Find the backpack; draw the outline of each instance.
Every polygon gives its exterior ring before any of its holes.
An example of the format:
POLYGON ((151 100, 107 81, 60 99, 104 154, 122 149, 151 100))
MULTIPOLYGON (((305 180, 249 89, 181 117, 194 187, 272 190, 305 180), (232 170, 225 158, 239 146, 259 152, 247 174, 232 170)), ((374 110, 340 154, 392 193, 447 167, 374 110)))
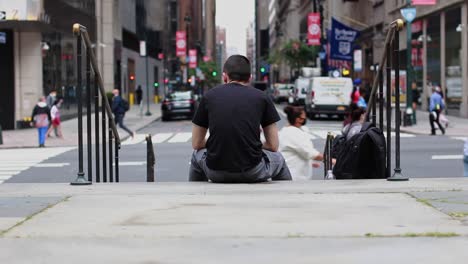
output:
POLYGON ((122 98, 121 103, 122 106, 126 113, 130 108, 130 106, 128 101, 122 98))
POLYGON ((337 148, 331 152, 337 160, 332 172, 337 179, 381 179, 386 178, 386 147, 385 138, 382 131, 373 124, 369 122, 363 124, 360 132, 352 137, 348 140, 346 140, 346 135, 339 136, 334 141, 332 146, 337 148))
POLYGON ((34 121, 34 125, 36 128, 47 127, 49 126, 49 122, 48 115, 44 113, 42 113, 34 116, 33 121, 34 121))

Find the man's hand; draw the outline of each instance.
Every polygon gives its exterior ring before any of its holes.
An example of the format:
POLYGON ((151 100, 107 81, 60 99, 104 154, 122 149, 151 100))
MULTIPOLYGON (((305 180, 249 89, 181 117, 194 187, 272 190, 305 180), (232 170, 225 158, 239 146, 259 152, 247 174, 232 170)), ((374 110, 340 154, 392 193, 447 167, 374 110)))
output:
POLYGON ((264 135, 266 140, 264 144, 263 145, 263 149, 268 150, 273 152, 277 152, 279 147, 278 129, 276 123, 274 123, 270 125, 263 128, 264 135))
POLYGON ((206 147, 206 139, 205 139, 207 131, 207 128, 206 128, 193 124, 192 133, 192 146, 194 150, 198 150, 203 149, 206 147))
POLYGON ((313 168, 320 168, 320 163, 313 162, 312 165, 313 168))

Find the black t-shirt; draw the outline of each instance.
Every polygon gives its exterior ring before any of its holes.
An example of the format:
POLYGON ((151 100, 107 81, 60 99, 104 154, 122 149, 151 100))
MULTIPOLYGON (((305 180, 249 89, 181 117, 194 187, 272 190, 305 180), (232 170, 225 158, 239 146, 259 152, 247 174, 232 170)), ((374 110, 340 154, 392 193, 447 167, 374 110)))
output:
POLYGON ((262 144, 260 140, 260 126, 265 127, 281 120, 270 98, 263 92, 254 88, 234 83, 218 86, 208 91, 202 99, 195 115, 193 119, 193 123, 202 127, 209 128, 210 135, 206 144, 207 150, 207 165, 210 169, 217 170, 224 170, 234 172, 240 172, 254 167, 259 164, 262 158, 262 144))

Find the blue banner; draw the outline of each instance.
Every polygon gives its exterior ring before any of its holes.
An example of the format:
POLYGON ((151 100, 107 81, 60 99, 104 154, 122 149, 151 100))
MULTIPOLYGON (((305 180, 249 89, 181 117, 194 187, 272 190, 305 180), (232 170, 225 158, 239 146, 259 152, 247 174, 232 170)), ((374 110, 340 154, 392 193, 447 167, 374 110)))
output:
POLYGON ((330 42, 330 55, 331 59, 349 61, 353 61, 353 47, 354 41, 359 37, 359 32, 356 30, 347 26, 332 18, 332 26, 330 42))

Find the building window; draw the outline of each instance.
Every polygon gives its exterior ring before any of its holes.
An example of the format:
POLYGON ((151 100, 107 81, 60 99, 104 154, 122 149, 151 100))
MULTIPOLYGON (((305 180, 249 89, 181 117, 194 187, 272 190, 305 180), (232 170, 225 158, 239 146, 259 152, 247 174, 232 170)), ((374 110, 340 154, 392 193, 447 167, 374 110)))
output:
POLYGON ((446 91, 446 101, 449 109, 456 109, 455 113, 457 113, 462 99, 462 75, 461 58, 462 54, 461 37, 461 8, 454 8, 446 12, 445 34, 446 44, 445 50, 446 56, 445 62, 446 66, 445 72, 446 76, 446 81, 445 85, 446 91))

